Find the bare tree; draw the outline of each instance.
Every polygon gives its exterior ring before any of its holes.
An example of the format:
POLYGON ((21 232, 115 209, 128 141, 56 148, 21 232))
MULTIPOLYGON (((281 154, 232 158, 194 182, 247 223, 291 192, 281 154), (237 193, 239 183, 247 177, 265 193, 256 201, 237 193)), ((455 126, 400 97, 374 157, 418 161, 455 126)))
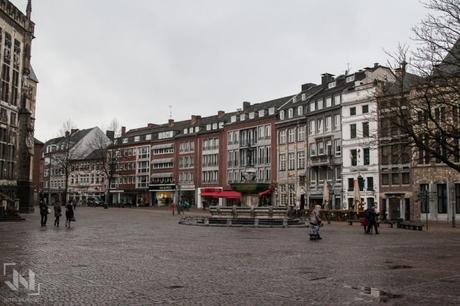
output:
MULTIPOLYGON (((397 128, 399 135, 404 135, 407 145, 414 148, 415 155, 419 163, 441 162, 460 173, 459 143, 460 139, 460 48, 460 0, 430 0, 423 3, 431 12, 413 30, 416 49, 411 51, 406 46, 400 46, 392 57, 393 62, 398 64, 395 75, 398 82, 385 88, 383 92, 386 97, 386 116, 391 121, 388 128, 397 128)), ((385 132, 385 125, 381 130, 385 132)))
MULTIPOLYGON (((107 132, 108 136, 101 134, 96 136, 90 144, 92 150, 97 151, 100 158, 99 162, 102 173, 105 177, 106 188, 105 191, 105 203, 110 205, 110 187, 116 175, 117 155, 113 151, 111 146, 114 138, 114 130, 108 130, 107 132)), ((113 128, 117 126, 112 123, 118 124, 118 121, 115 120, 111 122, 113 128)))
POLYGON ((72 148, 73 144, 72 139, 75 129, 75 125, 70 119, 64 122, 59 132, 60 138, 56 144, 55 143, 56 147, 55 151, 51 152, 48 157, 50 158, 50 172, 49 174, 51 179, 51 172, 54 170, 57 176, 62 176, 64 180, 64 188, 62 200, 65 202, 67 201, 68 187, 69 176, 70 176, 72 169, 72 148))

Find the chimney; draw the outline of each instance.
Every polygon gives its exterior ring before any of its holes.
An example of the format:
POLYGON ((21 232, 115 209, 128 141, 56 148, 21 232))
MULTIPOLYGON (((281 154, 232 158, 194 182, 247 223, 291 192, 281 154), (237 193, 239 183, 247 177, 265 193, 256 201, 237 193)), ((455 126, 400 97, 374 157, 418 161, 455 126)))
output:
POLYGON ((334 80, 334 75, 327 73, 325 73, 321 75, 321 84, 324 85, 334 80))
POLYGON ((315 86, 317 86, 313 83, 308 83, 301 85, 301 91, 306 91, 311 88, 315 86))
POLYGON ((197 123, 201 118, 201 116, 197 115, 192 115, 191 118, 191 124, 193 125, 197 123))
POLYGON ((70 132, 68 131, 65 132, 65 137, 68 137, 70 134, 70 132))
POLYGON ((121 128, 121 136, 125 136, 126 132, 126 128, 127 127, 123 126, 121 128))
POLYGON ((250 107, 251 103, 246 101, 244 101, 243 104, 243 111, 250 107))
POLYGON ((113 142, 114 140, 115 132, 110 130, 107 130, 106 132, 106 136, 113 142))
POLYGON ((169 127, 173 127, 174 125, 174 120, 173 119, 169 119, 168 122, 169 127))
POLYGON ((379 67, 379 63, 377 62, 375 63, 374 64, 374 68, 378 68, 379 67))
POLYGON ((70 134, 73 134, 77 132, 78 131, 80 130, 78 129, 71 129, 70 134))
POLYGON ((218 118, 222 118, 225 114, 225 112, 221 110, 219 110, 218 113, 218 118))

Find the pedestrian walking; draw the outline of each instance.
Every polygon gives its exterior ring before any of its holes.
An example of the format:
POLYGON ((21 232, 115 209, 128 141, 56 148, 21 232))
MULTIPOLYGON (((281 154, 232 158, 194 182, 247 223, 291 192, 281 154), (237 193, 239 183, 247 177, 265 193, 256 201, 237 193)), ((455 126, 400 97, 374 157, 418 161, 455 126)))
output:
POLYGON ((41 218, 41 225, 42 227, 46 226, 47 221, 47 217, 48 213, 49 213, 47 203, 46 205, 45 201, 41 201, 39 205, 41 218))
POLYGON ((60 222, 60 218, 62 214, 62 210, 60 202, 55 202, 54 207, 54 214, 55 218, 54 225, 55 227, 59 227, 60 222))
POLYGON ((174 202, 172 203, 171 204, 171 208, 173 217, 175 215, 176 205, 174 202))
POLYGON ((375 234, 379 234, 378 229, 376 214, 374 205, 373 206, 367 208, 365 212, 366 218, 368 219, 368 223, 366 233, 369 234, 371 233, 372 226, 373 228, 374 226, 375 234))
POLYGON ((66 206, 66 227, 70 227, 71 222, 74 221, 75 221, 74 212, 72 203, 68 202, 66 206))
POLYGON ((320 205, 316 205, 310 215, 310 221, 309 219, 310 225, 309 233, 310 237, 310 240, 317 240, 322 239, 319 233, 320 227, 322 224, 322 222, 320 214, 321 207, 320 205))

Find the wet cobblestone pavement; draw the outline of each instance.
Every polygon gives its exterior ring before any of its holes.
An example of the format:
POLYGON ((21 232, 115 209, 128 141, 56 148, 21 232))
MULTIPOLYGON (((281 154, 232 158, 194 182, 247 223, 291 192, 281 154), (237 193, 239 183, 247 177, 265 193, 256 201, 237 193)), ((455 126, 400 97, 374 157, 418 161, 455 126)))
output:
POLYGON ((76 208, 76 221, 71 229, 53 227, 50 219, 46 228, 41 228, 38 214, 26 215, 27 221, 18 223, 0 223, 0 264, 17 263, 0 276, 0 305, 316 305, 365 305, 382 303, 388 305, 460 305, 460 230, 422 232, 381 227, 381 235, 364 235, 361 228, 356 225, 337 224, 325 225, 322 229, 323 241, 307 241, 307 228, 272 229, 198 227, 179 225, 177 217, 172 217, 168 211, 129 209, 76 208), (12 290, 4 283, 13 280, 11 268, 17 269, 26 279, 28 268, 36 274, 36 284, 40 283, 40 296, 31 296, 20 283, 19 293, 12 290))

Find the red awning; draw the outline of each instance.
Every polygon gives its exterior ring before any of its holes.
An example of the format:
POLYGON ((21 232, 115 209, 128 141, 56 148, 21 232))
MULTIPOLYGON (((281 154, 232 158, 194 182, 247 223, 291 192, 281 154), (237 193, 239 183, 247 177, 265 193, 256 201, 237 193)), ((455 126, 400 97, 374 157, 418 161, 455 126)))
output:
POLYGON ((258 196, 261 197, 267 196, 272 193, 273 190, 270 188, 268 189, 258 193, 258 196))
POLYGON ((218 192, 201 192, 201 196, 206 197, 220 198, 233 199, 240 199, 241 197, 241 193, 233 191, 222 191, 218 192))

